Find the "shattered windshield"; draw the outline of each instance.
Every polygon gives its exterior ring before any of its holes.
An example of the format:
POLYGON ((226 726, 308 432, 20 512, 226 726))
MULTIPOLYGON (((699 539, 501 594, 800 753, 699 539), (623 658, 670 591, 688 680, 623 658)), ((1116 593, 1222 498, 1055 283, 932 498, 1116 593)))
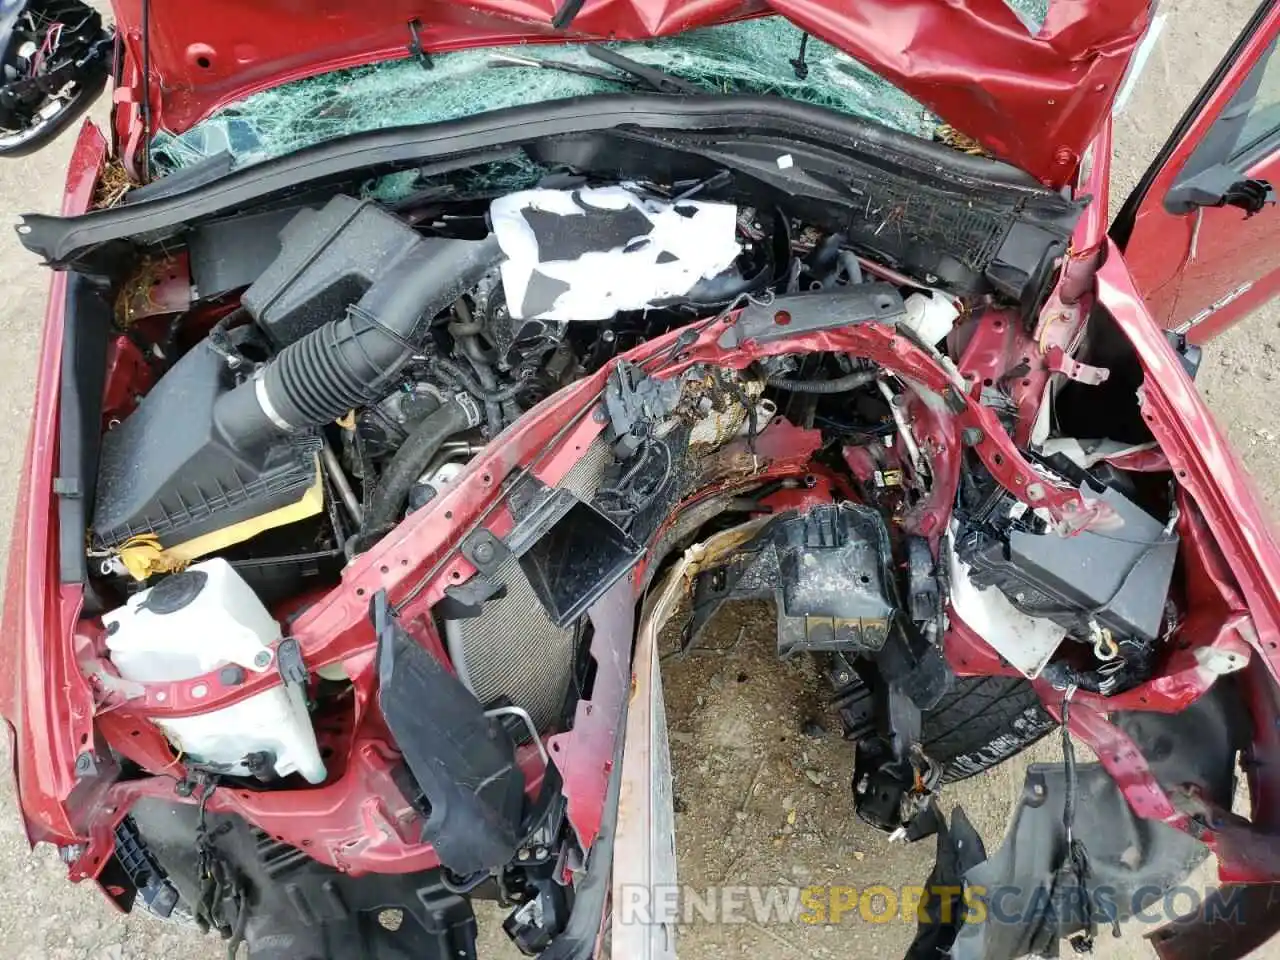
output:
MULTIPOLYGON (((445 121, 503 108, 586 95, 623 92, 630 87, 607 77, 616 71, 590 56, 580 44, 524 44, 515 46, 481 48, 432 56, 429 68, 414 58, 372 64, 282 84, 227 107, 180 135, 159 132, 151 145, 153 169, 163 175, 219 153, 230 153, 236 167, 246 166, 338 137, 378 129, 445 121), (529 61, 571 64, 586 74, 542 67, 529 61)), ((653 40, 609 44, 616 52, 713 92, 779 96, 865 118, 923 138, 933 138, 941 122, 923 105, 839 49, 808 35, 783 17, 771 16, 709 27, 653 40)), ((1032 34, 1044 25, 1049 0, 1004 0, 1032 34)))
MULTIPOLYGON (((179 136, 160 133, 153 142, 152 161, 157 172, 166 173, 227 150, 239 167, 280 156, 335 137, 382 128, 438 122, 519 105, 584 95, 625 92, 629 88, 609 79, 535 66, 501 65, 504 57, 569 63, 608 75, 612 71, 578 45, 548 44, 482 48, 434 56, 430 70, 414 59, 385 62, 300 80, 262 92, 226 108, 179 136)), ((931 137, 938 120, 915 100, 835 48, 806 34, 782 17, 771 17, 715 26, 655 40, 612 44, 613 50, 714 92, 781 96, 873 120, 916 135, 931 137)))

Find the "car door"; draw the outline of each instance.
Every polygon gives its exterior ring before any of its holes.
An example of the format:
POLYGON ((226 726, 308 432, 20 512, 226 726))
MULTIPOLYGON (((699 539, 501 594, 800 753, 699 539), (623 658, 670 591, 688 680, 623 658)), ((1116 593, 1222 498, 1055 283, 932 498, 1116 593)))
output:
POLYGON ((1280 292, 1280 215, 1274 188, 1280 185, 1280 2, 1265 0, 1185 115, 1110 228, 1152 316, 1160 326, 1186 335, 1189 342, 1204 342, 1280 292))

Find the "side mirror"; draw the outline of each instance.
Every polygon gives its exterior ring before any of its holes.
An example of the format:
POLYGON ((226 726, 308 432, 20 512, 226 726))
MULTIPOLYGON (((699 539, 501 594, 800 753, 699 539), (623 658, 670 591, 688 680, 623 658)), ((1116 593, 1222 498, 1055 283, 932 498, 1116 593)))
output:
POLYGON ((1215 164, 1173 185, 1164 198, 1165 209, 1172 214, 1184 214, 1200 207, 1236 206, 1243 210, 1247 219, 1277 201, 1275 189, 1268 181, 1245 178, 1236 170, 1224 164, 1215 164))
POLYGON ((1182 365, 1190 378, 1195 380, 1204 355, 1202 349, 1199 345, 1189 343, 1185 333, 1180 333, 1174 330, 1166 330, 1164 334, 1180 360, 1182 365))
POLYGON ((64 129, 87 109, 106 83, 115 41, 114 29, 103 27, 100 13, 78 0, 59 3, 56 11, 45 9, 53 5, 47 0, 0 0, 0 157, 20 157, 36 151, 64 129))

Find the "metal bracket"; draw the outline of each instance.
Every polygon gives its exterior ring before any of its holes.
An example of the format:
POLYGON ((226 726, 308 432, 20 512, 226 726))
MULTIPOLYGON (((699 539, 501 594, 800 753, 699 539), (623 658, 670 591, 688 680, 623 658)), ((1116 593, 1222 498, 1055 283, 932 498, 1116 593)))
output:
POLYGON ((890 323, 905 315, 904 303, 900 294, 890 283, 868 282, 826 291, 777 297, 769 304, 751 303, 743 309, 736 322, 725 330, 717 342, 724 349, 738 348, 748 341, 763 343, 794 337, 799 334, 871 322, 890 323))
POLYGON ((1107 380, 1110 374, 1109 369, 1086 364, 1069 357, 1060 346, 1052 346, 1047 353, 1047 366, 1051 372, 1061 374, 1074 381, 1089 385, 1099 385, 1107 380))
POLYGON ((288 636, 278 644, 276 653, 277 669, 286 686, 293 684, 301 685, 304 689, 308 679, 308 675, 298 640, 288 636))
POLYGON ((479 528, 461 544, 461 552, 482 574, 492 574, 513 552, 505 543, 486 528, 479 528))

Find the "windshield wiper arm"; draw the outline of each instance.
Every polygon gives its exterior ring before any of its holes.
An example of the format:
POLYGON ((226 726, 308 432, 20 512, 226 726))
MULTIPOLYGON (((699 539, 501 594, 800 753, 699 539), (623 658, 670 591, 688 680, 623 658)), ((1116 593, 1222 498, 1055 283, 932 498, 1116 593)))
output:
POLYGON ((491 67, 516 66, 554 70, 590 77, 632 87, 638 86, 640 82, 634 77, 608 70, 589 67, 562 60, 536 58, 504 53, 496 53, 491 55, 488 62, 491 67))
POLYGON ((552 19, 552 26, 558 30, 563 30, 570 26, 585 4, 585 0, 565 0, 562 6, 557 10, 552 19))
POLYGON ((659 69, 651 67, 597 44, 588 44, 584 46, 589 55, 629 75, 637 78, 657 92, 671 94, 698 95, 706 93, 705 89, 659 69))

